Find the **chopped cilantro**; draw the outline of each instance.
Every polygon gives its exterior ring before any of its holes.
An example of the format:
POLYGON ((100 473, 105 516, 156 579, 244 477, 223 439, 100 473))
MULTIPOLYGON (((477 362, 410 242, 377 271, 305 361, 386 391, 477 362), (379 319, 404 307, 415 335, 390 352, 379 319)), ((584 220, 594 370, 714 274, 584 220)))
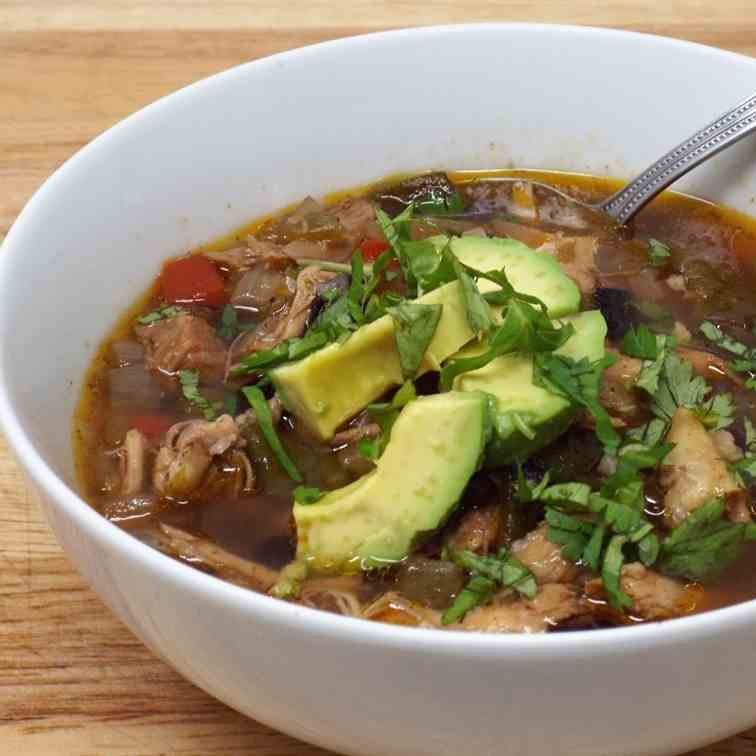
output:
POLYGON ((671 255, 671 250, 667 245, 655 239, 652 238, 648 240, 648 257, 652 265, 657 266, 662 266, 667 263, 671 255))
POLYGON ((283 469, 294 481, 302 482, 302 477, 295 464, 290 458, 277 434, 273 425, 270 409, 262 391, 257 386, 245 386, 242 391, 254 411, 260 431, 283 469))
POLYGON ((646 326, 641 325, 636 328, 631 326, 624 336, 622 342, 622 351, 627 355, 645 360, 655 360, 659 354, 659 347, 656 336, 650 332, 646 326))
POLYGON ((716 346, 737 356, 738 357, 727 364, 736 372, 750 373, 751 377, 746 381, 746 387, 750 389, 756 389, 756 380, 753 376, 756 371, 756 348, 749 347, 724 333, 720 327, 709 321, 703 321, 699 327, 704 336, 716 346))
POLYGON ((199 389, 199 374, 197 370, 187 370, 179 371, 179 379, 183 395, 188 402, 201 410, 206 420, 211 421, 217 418, 217 406, 202 395, 199 389))
POLYGON ((362 438, 358 444, 358 449, 361 455, 371 460, 379 459, 390 437, 391 430, 403 407, 418 397, 414 385, 411 381, 406 381, 397 391, 390 402, 372 404, 367 407, 368 414, 381 428, 381 435, 375 439, 362 438))
POLYGON ((465 550, 452 552, 451 557, 454 562, 469 572, 471 576, 469 582, 442 617, 442 623, 446 625, 461 620, 469 610, 490 600, 496 588, 511 588, 527 598, 531 599, 535 597, 537 588, 534 578, 526 566, 510 554, 506 548, 501 548, 497 555, 480 556, 471 551, 465 550))
POLYGON ((142 315, 137 318, 137 322, 143 325, 148 325, 163 319, 168 319, 176 317, 180 315, 187 314, 187 310, 176 305, 164 305, 154 310, 142 315))
POLYGON ((395 337, 403 378, 406 380, 414 378, 420 367, 424 355, 432 339, 441 316, 442 308, 440 304, 430 305, 408 302, 404 302, 389 310, 395 326, 395 337))
POLYGON ((702 581, 715 577, 740 556, 744 542, 752 537, 752 529, 741 523, 734 523, 724 518, 725 504, 723 498, 713 498, 689 514, 685 521, 671 531, 661 544, 659 564, 663 571, 669 574, 693 580, 702 581))
POLYGON ((324 495, 324 492, 317 487, 311 487, 300 485, 294 489, 293 495, 295 502, 301 505, 310 505, 315 503, 321 499, 324 495))
POLYGON ((619 446, 620 438, 612 424, 611 419, 599 400, 600 385, 604 370, 615 362, 617 356, 607 353, 603 358, 592 363, 586 358, 576 361, 565 355, 550 353, 536 353, 534 360, 534 369, 533 382, 553 393, 564 397, 576 405, 585 407, 594 418, 596 425, 596 434, 608 454, 615 454, 619 446))

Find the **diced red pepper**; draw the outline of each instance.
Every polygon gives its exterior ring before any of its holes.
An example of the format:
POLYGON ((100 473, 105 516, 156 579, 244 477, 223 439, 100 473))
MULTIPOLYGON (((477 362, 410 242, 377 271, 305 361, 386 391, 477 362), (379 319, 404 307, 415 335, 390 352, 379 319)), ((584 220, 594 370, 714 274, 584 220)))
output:
POLYGON ((165 415, 155 414, 145 414, 132 417, 129 422, 129 428, 137 429, 149 437, 163 436, 175 421, 165 415))
POLYGON ((206 258, 200 255, 193 255, 169 262, 164 266, 160 281, 161 295, 166 302, 175 303, 196 303, 219 307, 226 303, 225 287, 224 278, 214 264, 206 258))
POLYGON ((387 241, 378 239, 364 239, 360 245, 363 255, 363 259, 366 261, 374 261, 381 254, 389 248, 389 244, 387 241))

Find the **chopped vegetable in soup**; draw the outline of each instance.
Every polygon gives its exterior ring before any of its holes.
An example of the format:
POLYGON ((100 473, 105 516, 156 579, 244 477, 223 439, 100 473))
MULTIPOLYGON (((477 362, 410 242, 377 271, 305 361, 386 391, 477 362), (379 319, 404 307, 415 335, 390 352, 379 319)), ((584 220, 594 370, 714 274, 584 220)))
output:
POLYGON ((111 521, 171 557, 237 585, 326 611, 400 625, 484 632, 541 632, 598 628, 677 617, 756 597, 753 496, 756 488, 756 223, 700 200, 669 193, 640 213, 632 227, 619 227, 541 196, 528 177, 551 183, 584 200, 600 199, 615 188, 608 179, 512 171, 424 175, 392 180, 321 203, 312 198, 205 248, 167 262, 152 288, 120 321, 93 361, 77 414, 74 437, 82 485, 93 506, 111 521))

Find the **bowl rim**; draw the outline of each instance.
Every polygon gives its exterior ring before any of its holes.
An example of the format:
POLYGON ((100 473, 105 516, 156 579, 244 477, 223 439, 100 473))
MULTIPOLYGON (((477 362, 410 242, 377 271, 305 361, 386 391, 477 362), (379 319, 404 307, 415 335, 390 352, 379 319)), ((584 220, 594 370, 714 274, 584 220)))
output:
MULTIPOLYGON (((553 634, 491 634, 404 627, 346 617, 288 602, 236 586, 185 565, 147 545, 99 514, 54 472, 35 447, 10 402, 5 379, 7 368, 4 357, 8 321, 0 323, 0 428, 21 467, 55 509, 102 549, 115 551, 122 559, 139 563, 190 596, 195 594, 217 605, 231 605, 234 610, 253 621, 256 617, 270 624, 294 625, 312 634, 354 644, 379 644, 387 648, 420 650, 441 655, 492 656, 523 652, 539 656, 594 654, 614 648, 619 643, 640 648, 694 641, 726 630, 737 632, 756 624, 756 599, 692 616, 626 627, 553 634)), ((35 209, 54 198, 58 188, 82 172, 103 153, 107 153, 131 128, 172 108, 181 101, 197 96, 221 80, 227 82, 238 77, 261 76, 284 61, 347 53, 353 48, 394 40, 424 38, 436 35, 470 35, 497 32, 582 36, 588 40, 600 38, 637 38, 645 43, 666 47, 672 52, 701 55, 752 67, 756 75, 756 58, 692 42, 638 32, 587 26, 538 23, 501 23, 497 22, 424 26, 369 33, 335 39, 285 51, 242 64, 201 79, 159 99, 123 119, 77 151, 38 188, 17 217, 2 244, 0 258, 0 293, 10 286, 14 248, 22 249, 25 230, 34 226, 35 209)))

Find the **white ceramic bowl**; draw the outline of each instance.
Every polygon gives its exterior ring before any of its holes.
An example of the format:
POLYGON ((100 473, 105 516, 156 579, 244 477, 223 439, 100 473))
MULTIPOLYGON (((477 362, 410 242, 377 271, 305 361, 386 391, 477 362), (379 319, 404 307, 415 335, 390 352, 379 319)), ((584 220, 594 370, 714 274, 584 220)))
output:
MULTIPOLYGON (((12 228, 0 257, 0 421, 68 556, 108 605, 147 645, 195 683, 242 712, 305 740, 346 753, 385 756, 597 754, 672 754, 724 736, 756 723, 756 602, 700 616, 636 628, 539 636, 483 636, 399 628, 338 617, 259 596, 197 572, 151 550, 100 517, 77 496, 69 441, 71 417, 85 368, 97 344, 120 313, 156 274, 160 261, 302 196, 357 185, 399 170, 509 166, 547 167, 628 176, 707 120, 756 89, 756 61, 708 48, 661 38, 596 29, 527 25, 480 25, 403 31, 346 39, 279 55, 225 72, 170 96, 116 126, 76 155, 37 192, 12 228)), ((756 157, 752 139, 700 169, 686 187, 749 212, 756 189, 756 157)))

